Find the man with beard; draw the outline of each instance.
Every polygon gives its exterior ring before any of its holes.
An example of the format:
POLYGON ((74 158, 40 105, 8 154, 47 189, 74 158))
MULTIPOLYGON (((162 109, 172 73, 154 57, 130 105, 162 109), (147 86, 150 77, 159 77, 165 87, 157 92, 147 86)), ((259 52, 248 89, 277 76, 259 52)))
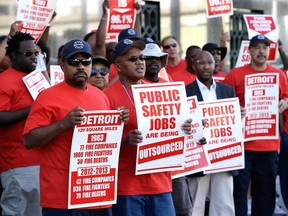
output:
MULTIPOLYGON (((210 192, 210 199, 209 216, 234 216, 233 189, 233 177, 230 172, 220 172, 218 173, 208 174, 201 177, 187 176, 187 179, 190 193, 192 198, 191 202, 193 203, 192 212, 192 216, 204 215, 205 209, 205 202, 209 192, 210 192)), ((186 92, 187 96, 192 96, 196 94, 198 101, 214 101, 218 99, 231 98, 235 97, 235 92, 232 86, 217 82, 213 78, 213 73, 215 65, 215 62, 210 52, 202 50, 198 52, 195 58, 193 68, 197 76, 196 80, 190 84, 186 86, 186 92)), ((183 212, 184 213, 178 215, 188 216, 190 212, 183 212)), ((208 143, 210 138, 206 138, 208 143)))
MULTIPOLYGON (((275 182, 277 173, 278 159, 278 151, 280 147, 280 141, 278 136, 278 139, 270 140, 264 140, 262 139, 250 141, 244 143, 245 153, 245 169, 239 170, 239 175, 234 177, 234 192, 235 212, 237 216, 247 215, 247 195, 250 182, 251 182, 252 208, 251 214, 264 216, 273 215, 275 204, 275 191, 276 193, 275 182)), ((245 78, 247 75, 263 73, 277 73, 279 76, 279 106, 278 104, 279 113, 282 113, 288 107, 287 100, 288 96, 287 79, 282 71, 266 63, 270 50, 270 42, 268 38, 262 35, 257 35, 250 39, 249 52, 251 56, 251 64, 232 69, 223 82, 234 87, 241 106, 245 106, 245 78)))
POLYGON ((11 62, 11 67, 0 74, 0 84, 1 82, 0 92, 0 168, 3 191, 1 199, 1 206, 3 210, 2 215, 41 215, 41 211, 39 197, 39 156, 37 150, 28 151, 23 144, 23 131, 26 119, 29 113, 33 100, 22 79, 24 77, 36 69, 37 61, 38 51, 33 37, 29 34, 18 32, 7 40, 6 56, 8 56, 11 62))
MULTIPOLYGON (((64 73, 65 80, 64 81, 41 92, 33 104, 24 129, 24 143, 27 148, 31 148, 38 147, 41 155, 41 168, 40 177, 41 199, 42 212, 43 216, 78 216, 82 215, 111 216, 112 212, 109 206, 90 207, 89 209, 68 209, 68 191, 69 169, 70 153, 74 126, 82 123, 85 110, 89 111, 94 110, 110 110, 110 104, 105 94, 100 90, 87 83, 88 78, 91 72, 92 54, 92 50, 88 43, 77 39, 67 42, 64 46, 62 52, 62 60, 61 67, 64 73)), ((129 114, 128 110, 122 110, 121 115, 122 121, 127 121, 129 114)))

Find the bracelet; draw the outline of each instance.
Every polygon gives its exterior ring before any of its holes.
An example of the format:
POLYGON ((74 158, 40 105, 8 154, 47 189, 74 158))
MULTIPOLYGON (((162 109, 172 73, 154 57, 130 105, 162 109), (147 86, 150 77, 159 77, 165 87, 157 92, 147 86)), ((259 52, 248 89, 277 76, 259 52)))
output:
POLYGON ((103 18, 102 16, 101 20, 105 21, 109 20, 107 18, 103 18))

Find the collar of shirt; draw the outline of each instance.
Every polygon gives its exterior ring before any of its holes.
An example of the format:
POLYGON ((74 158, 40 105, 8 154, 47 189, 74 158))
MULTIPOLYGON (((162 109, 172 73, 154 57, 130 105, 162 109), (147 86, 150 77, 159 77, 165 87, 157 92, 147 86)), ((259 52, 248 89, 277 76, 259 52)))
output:
POLYGON ((213 82, 211 86, 210 85, 210 89, 206 86, 200 81, 196 77, 196 81, 200 90, 202 97, 204 101, 213 101, 217 100, 216 91, 216 83, 214 79, 213 78, 213 82))

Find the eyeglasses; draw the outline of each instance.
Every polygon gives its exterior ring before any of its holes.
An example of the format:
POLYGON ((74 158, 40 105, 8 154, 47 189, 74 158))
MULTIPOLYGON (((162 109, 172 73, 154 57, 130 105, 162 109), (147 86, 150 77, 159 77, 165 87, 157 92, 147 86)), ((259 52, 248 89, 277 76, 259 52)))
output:
POLYGON ((116 63, 120 62, 129 61, 133 63, 137 62, 138 60, 143 61, 144 61, 146 57, 143 55, 139 55, 141 56, 136 57, 138 56, 132 56, 127 59, 128 60, 117 61, 116 63))
POLYGON ((161 60, 161 57, 153 56, 145 56, 145 60, 152 61, 153 60, 157 60, 155 61, 161 60))
POLYGON ((98 68, 92 68, 91 73, 91 77, 96 76, 98 72, 101 76, 105 76, 110 73, 110 70, 107 68, 102 68, 96 69, 98 68))
POLYGON ((91 58, 87 58, 89 59, 67 59, 67 63, 71 66, 76 67, 78 67, 80 63, 84 66, 87 66, 91 64, 91 58))
POLYGON ((18 54, 22 54, 26 57, 30 57, 34 54, 36 56, 40 55, 39 54, 39 51, 37 50, 33 50, 35 51, 20 52, 17 51, 18 54))
POLYGON ((173 48, 177 47, 177 44, 176 43, 172 44, 163 46, 164 49, 170 49, 172 46, 173 48))
POLYGON ((214 64, 216 62, 214 61, 208 61, 206 62, 201 60, 197 60, 196 63, 201 66, 205 66, 207 64, 210 66, 214 64))
POLYGON ((217 50, 219 51, 212 51, 211 54, 214 55, 221 55, 221 51, 217 50))

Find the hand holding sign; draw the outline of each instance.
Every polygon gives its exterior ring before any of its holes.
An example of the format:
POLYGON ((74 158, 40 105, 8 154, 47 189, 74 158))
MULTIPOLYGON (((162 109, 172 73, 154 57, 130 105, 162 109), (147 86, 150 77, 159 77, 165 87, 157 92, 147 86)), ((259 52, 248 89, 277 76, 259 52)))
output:
POLYGON ((81 124, 84 116, 84 109, 80 107, 76 107, 70 111, 59 123, 60 123, 60 128, 64 130, 70 128, 74 127, 76 125, 81 124))

